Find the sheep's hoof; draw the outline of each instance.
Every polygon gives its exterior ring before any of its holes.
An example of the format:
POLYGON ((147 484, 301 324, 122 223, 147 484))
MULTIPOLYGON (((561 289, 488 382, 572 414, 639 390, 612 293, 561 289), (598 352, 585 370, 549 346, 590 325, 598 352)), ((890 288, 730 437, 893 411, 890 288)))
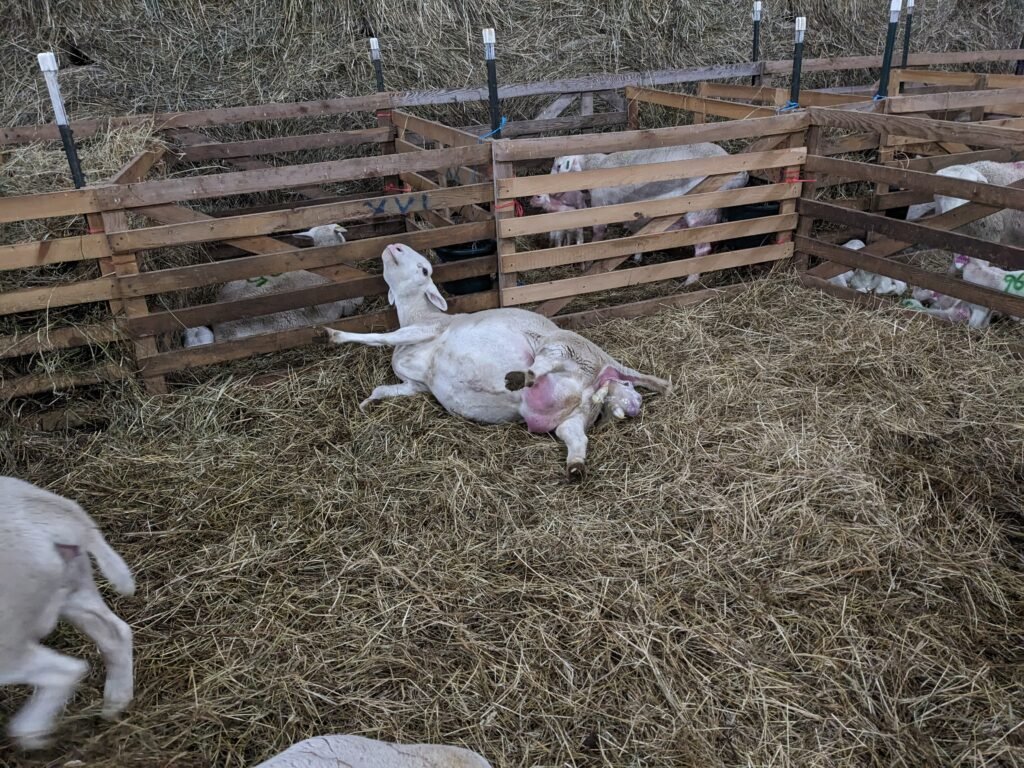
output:
POLYGON ((579 461, 568 464, 567 469, 567 478, 570 483, 578 483, 583 481, 586 475, 585 462, 579 461))
POLYGON ((506 373, 505 382, 506 389, 510 391, 518 391, 522 389, 526 386, 526 374, 521 371, 514 371, 507 374, 506 373))
POLYGON ((366 399, 359 404, 359 409, 363 414, 367 414, 369 406, 375 401, 372 397, 366 399))

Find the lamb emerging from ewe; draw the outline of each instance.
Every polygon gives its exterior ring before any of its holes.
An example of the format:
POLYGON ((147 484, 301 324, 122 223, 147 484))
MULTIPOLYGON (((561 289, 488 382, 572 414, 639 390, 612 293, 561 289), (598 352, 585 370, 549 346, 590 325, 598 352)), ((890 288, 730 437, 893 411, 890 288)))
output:
POLYGON ((349 342, 395 347, 391 365, 402 383, 377 386, 359 408, 381 399, 430 392, 448 412, 485 424, 525 421, 531 433, 554 433, 567 445, 567 470, 570 480, 581 480, 585 474, 586 431, 602 414, 621 419, 638 415, 643 399, 634 384, 664 394, 671 390, 671 382, 627 368, 582 336, 559 328, 549 319, 537 313, 513 308, 492 309, 469 314, 447 315, 447 304, 432 281, 432 264, 418 252, 402 244, 389 245, 382 254, 384 278, 389 287, 388 301, 396 306, 401 329, 388 333, 353 333, 325 329, 332 344, 349 342))
POLYGON ((102 573, 120 594, 133 595, 134 579, 123 559, 109 546, 91 518, 77 503, 13 477, 0 477, 0 684, 33 685, 33 695, 8 725, 8 734, 26 749, 45 747, 58 715, 88 669, 88 663, 53 651, 40 643, 63 617, 98 644, 107 670, 104 692, 103 716, 112 718, 124 710, 133 697, 133 649, 131 629, 107 607, 94 582, 90 555, 95 559, 102 573))
POLYGON ((327 735, 306 739, 293 745, 286 750, 253 767, 258 768, 375 768, 491 768, 490 763, 477 753, 467 749, 447 745, 390 743, 353 735, 327 735))
MULTIPOLYGON (((255 335, 332 322, 353 314, 364 301, 363 296, 314 306, 287 310, 262 316, 218 323, 211 328, 204 326, 185 329, 183 337, 183 346, 187 348, 206 344, 236 340, 255 335)), ((234 301, 331 284, 331 280, 304 269, 276 275, 231 281, 222 286, 217 298, 219 302, 234 301)), ((294 236, 312 241, 315 248, 343 244, 346 230, 337 224, 315 226, 294 236)))

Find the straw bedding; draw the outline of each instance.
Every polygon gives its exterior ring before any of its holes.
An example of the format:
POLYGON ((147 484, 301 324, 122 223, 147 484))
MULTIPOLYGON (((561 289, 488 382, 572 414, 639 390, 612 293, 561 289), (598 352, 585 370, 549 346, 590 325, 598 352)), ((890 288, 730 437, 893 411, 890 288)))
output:
MULTIPOLYGON (((23 766, 246 766, 311 733, 347 732, 386 739, 459 743, 484 753, 495 766, 1011 766, 1024 759, 1020 722, 1022 609, 1020 488, 1024 473, 1024 385, 1019 365, 999 339, 887 312, 864 312, 776 277, 737 298, 594 328, 587 334, 630 365, 674 378, 676 394, 648 400, 639 419, 607 426, 592 435, 589 478, 580 486, 562 484, 563 447, 520 426, 481 427, 447 415, 426 395, 387 402, 362 417, 355 405, 374 385, 392 379, 385 350, 326 346, 318 362, 264 387, 236 374, 152 401, 127 388, 105 403, 106 426, 63 434, 31 432, 8 421, 0 444, 5 470, 79 499, 138 574, 138 597, 113 601, 135 630, 138 698, 123 722, 107 726, 97 719, 101 680, 95 649, 65 627, 50 642, 95 664, 51 752, 23 766)), ((5 691, 0 718, 21 703, 5 691)))

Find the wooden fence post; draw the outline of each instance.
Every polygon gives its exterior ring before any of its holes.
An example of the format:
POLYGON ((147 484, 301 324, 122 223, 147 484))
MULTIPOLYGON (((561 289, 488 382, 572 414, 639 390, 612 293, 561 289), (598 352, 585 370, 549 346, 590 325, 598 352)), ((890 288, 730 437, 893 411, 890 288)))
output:
POLYGON ((516 199, 501 199, 499 192, 499 181, 515 177, 514 162, 497 159, 507 144, 507 139, 490 143, 492 151, 492 177, 494 185, 494 201, 493 205, 495 232, 497 247, 496 258, 499 290, 498 299, 499 307, 504 306, 505 292, 510 288, 515 288, 517 280, 516 273, 505 273, 506 258, 516 253, 515 237, 501 237, 501 220, 515 217, 516 199))

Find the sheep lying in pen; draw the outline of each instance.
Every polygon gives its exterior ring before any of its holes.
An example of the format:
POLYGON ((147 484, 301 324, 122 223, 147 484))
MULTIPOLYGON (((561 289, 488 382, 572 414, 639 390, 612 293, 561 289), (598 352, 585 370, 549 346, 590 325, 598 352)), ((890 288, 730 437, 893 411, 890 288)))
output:
MULTIPOLYGON (((267 315, 217 323, 210 327, 203 326, 185 329, 183 337, 183 346, 187 348, 217 342, 233 341, 251 336, 332 322, 353 314, 364 301, 363 296, 318 305, 287 310, 267 315)), ((217 302, 235 301, 331 284, 329 279, 304 269, 281 274, 232 281, 223 285, 217 296, 217 302)), ((295 236, 312 240, 315 248, 345 243, 344 228, 336 224, 317 226, 295 236)))
POLYGON ((134 578, 124 561, 107 543, 93 521, 77 503, 15 478, 0 476, 0 684, 33 685, 34 694, 8 724, 8 734, 26 749, 45 747, 56 718, 88 669, 87 662, 55 652, 39 643, 65 618, 97 643, 107 668, 103 713, 108 718, 118 715, 133 698, 133 641, 131 629, 107 607, 94 583, 90 555, 95 559, 102 573, 120 594, 134 594, 134 578))

